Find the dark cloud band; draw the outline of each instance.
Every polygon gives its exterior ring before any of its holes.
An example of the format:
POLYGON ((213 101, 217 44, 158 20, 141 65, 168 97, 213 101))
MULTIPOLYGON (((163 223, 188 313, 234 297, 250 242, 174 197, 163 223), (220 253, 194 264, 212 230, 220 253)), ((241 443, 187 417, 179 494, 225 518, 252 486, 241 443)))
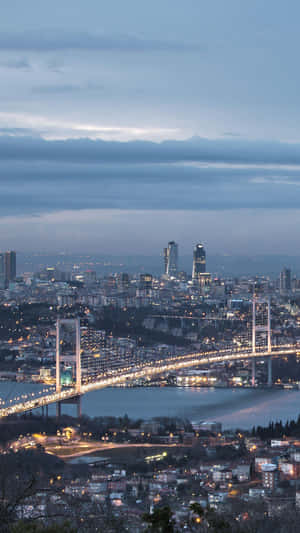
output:
POLYGON ((190 162, 259 165, 300 165, 300 145, 273 141, 253 141, 238 139, 208 139, 196 137, 185 141, 166 141, 159 143, 147 141, 138 141, 124 142, 83 139, 71 139, 60 141, 47 141, 41 138, 35 138, 3 135, 0 139, 0 160, 18 160, 49 161, 87 163, 121 163, 126 164, 131 163, 135 164, 140 163, 144 164, 159 163, 192 163, 190 162))
POLYGON ((0 137, 0 210, 2 215, 30 213, 34 214, 63 210, 95 209, 154 210, 222 210, 247 208, 258 209, 280 209, 298 208, 300 204, 300 171, 291 165, 300 165, 299 146, 277 143, 264 143, 235 140, 219 140, 193 139, 189 141, 170 141, 161 143, 141 142, 113 142, 82 140, 53 141, 13 135, 0 137), (186 164, 192 161, 218 163, 218 165, 202 165, 186 164), (290 168, 282 168, 281 164, 290 164, 290 168))

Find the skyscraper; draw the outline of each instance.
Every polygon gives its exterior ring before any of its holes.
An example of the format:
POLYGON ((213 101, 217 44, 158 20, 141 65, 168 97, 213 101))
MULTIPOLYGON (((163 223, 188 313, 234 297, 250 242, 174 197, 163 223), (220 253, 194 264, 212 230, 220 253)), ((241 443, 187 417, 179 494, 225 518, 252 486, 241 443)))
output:
POLYGON ((284 267, 280 274, 280 291, 283 292, 287 292, 291 290, 291 270, 285 267, 284 267))
POLYGON ((164 256, 165 270, 165 274, 171 277, 176 277, 178 269, 178 245, 174 241, 170 241, 167 248, 164 248, 164 256))
POLYGON ((146 274, 140 274, 140 287, 142 290, 151 289, 152 289, 153 279, 153 278, 152 274, 144 273, 146 274))
POLYGON ((0 253, 0 289, 4 289, 5 287, 5 257, 4 253, 0 253))
POLYGON ((139 288, 140 296, 143 292, 144 296, 150 296, 152 291, 153 283, 153 276, 150 274, 146 273, 144 274, 140 274, 140 279, 139 288))
POLYGON ((201 278, 200 274, 202 274, 206 272, 206 255, 205 250, 202 244, 197 244, 194 248, 193 257, 193 261, 192 280, 197 281, 201 278))
POLYGON ((127 291, 129 289, 130 283, 130 279, 128 273, 123 272, 123 273, 120 274, 118 282, 118 286, 119 290, 123 291, 127 291))
POLYGON ((16 252, 14 251, 9 251, 5 252, 5 279, 7 285, 10 281, 14 281, 16 277, 16 252))

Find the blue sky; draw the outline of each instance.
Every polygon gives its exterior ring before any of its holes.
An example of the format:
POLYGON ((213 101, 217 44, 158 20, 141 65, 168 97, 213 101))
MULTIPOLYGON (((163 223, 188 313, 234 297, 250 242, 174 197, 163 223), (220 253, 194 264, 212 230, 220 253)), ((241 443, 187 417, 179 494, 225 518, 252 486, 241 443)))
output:
POLYGON ((107 253, 158 253, 168 240, 178 240, 182 253, 188 253, 196 241, 204 242, 211 253, 298 253, 300 212, 300 95, 300 75, 298 64, 300 6, 298 2, 221 0, 154 1, 114 0, 109 2, 68 0, 50 2, 11 0, 1 7, 0 28, 0 248, 59 250, 107 253))

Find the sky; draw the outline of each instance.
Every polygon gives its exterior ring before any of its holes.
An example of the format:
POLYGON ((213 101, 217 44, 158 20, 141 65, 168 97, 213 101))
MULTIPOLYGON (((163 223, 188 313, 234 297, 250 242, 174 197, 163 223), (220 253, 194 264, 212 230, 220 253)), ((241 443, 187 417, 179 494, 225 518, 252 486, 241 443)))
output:
POLYGON ((253 0, 249 3, 238 0, 151 0, 111 0, 107 3, 96 0, 54 0, 50 2, 11 0, 1 5, 0 31, 0 248, 24 251, 59 251, 107 254, 158 255, 169 240, 178 241, 181 254, 189 254, 196 242, 204 242, 208 254, 300 254, 300 72, 298 65, 300 4, 295 0, 253 0))

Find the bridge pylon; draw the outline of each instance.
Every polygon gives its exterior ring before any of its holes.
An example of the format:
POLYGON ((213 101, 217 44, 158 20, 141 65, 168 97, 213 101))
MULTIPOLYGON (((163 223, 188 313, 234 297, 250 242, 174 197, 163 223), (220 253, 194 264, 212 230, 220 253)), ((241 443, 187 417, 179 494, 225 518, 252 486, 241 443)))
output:
POLYGON ((62 325, 70 325, 75 327, 75 354, 72 359, 75 363, 75 387, 76 395, 72 399, 58 401, 56 407, 56 413, 57 417, 61 417, 61 407, 63 403, 75 403, 77 406, 77 416, 81 417, 81 339, 80 318, 64 319, 58 318, 56 324, 56 392, 61 393, 61 377, 60 364, 62 359, 61 348, 61 342, 62 325))
POLYGON ((268 376, 267 383, 270 388, 272 385, 272 357, 271 355, 272 351, 271 328, 271 309, 270 298, 257 298, 254 294, 252 301, 252 362, 252 386, 255 386, 255 362, 257 351, 256 340, 257 342, 257 332, 261 332, 266 333, 267 337, 267 351, 269 355, 268 358, 268 376), (257 325, 256 315, 256 309, 258 304, 265 304, 267 307, 267 319, 265 324, 257 325))
POLYGON ((62 329, 61 326, 66 325, 71 325, 75 326, 76 343, 75 354, 73 361, 75 361, 76 375, 76 381, 75 385, 76 391, 79 395, 81 392, 81 359, 80 355, 81 349, 80 318, 64 319, 59 319, 58 317, 56 324, 56 392, 61 392, 61 381, 60 364, 62 359, 61 348, 61 333, 62 329))

